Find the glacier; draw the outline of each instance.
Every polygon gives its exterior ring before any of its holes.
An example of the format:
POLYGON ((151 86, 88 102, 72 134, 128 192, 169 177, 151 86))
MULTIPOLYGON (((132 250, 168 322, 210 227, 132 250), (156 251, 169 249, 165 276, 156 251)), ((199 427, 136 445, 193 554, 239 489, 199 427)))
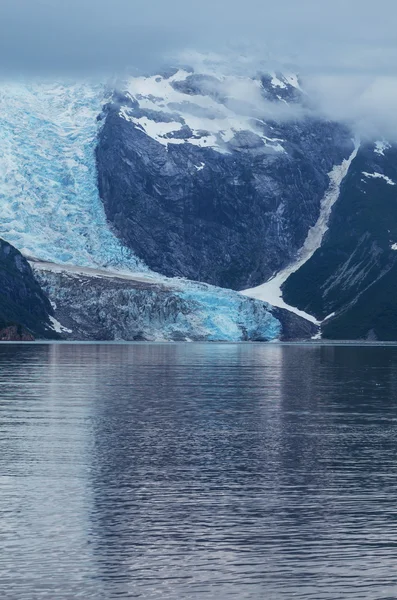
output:
POLYGON ((189 282, 178 294, 186 302, 194 304, 193 318, 197 320, 198 328, 204 330, 207 341, 217 341, 221 339, 225 341, 242 341, 253 340, 268 341, 281 338, 283 332, 281 323, 272 313, 272 307, 268 304, 246 303, 241 295, 233 291, 214 287, 209 285, 189 282))
POLYGON ((268 341, 298 335, 304 338, 307 323, 297 318, 284 327, 281 322, 285 315, 272 313, 273 308, 262 302, 244 297, 237 292, 179 279, 157 278, 150 273, 146 276, 86 268, 59 265, 32 261, 32 266, 37 279, 48 296, 54 309, 53 328, 63 339, 83 340, 208 341, 239 342, 244 341, 268 341))
MULTIPOLYGON (((150 270, 116 235, 106 217, 104 204, 99 194, 96 153, 104 106, 113 98, 109 87, 103 82, 3 81, 0 85, 0 237, 13 245, 30 260, 37 278, 53 303, 52 328, 65 339, 122 339, 236 341, 254 340, 267 341, 286 338, 293 329, 303 338, 308 324, 294 316, 292 320, 266 303, 248 298, 234 291, 183 279, 165 277, 150 270)), ((192 104, 177 86, 196 83, 189 72, 179 70, 168 80, 159 76, 128 79, 128 88, 131 100, 138 103, 145 114, 138 116, 126 106, 120 108, 120 117, 135 124, 163 146, 184 144, 211 147, 221 154, 231 152, 227 145, 236 134, 247 131, 262 137, 262 143, 274 153, 284 153, 281 138, 266 136, 262 129, 264 125, 240 97, 239 109, 218 102, 210 96, 215 93, 212 79, 208 95, 191 94, 190 98, 202 110, 202 114, 192 114, 192 104), (161 105, 163 119, 150 118, 158 101, 161 105), (188 128, 192 137, 177 137, 182 125, 188 128), (165 92, 161 103, 154 93, 159 90, 165 92), (171 119, 179 111, 178 122, 171 119)), ((222 89, 242 85, 242 79, 222 78, 222 89)), ((193 167, 197 174, 208 169, 207 162, 197 160, 193 167)), ((255 91, 261 83, 250 80, 249 84, 255 91)), ((244 80, 242 94, 248 83, 244 80)))
POLYGON ((110 229, 98 191, 95 157, 95 152, 99 123, 98 118, 106 98, 106 87, 98 83, 61 83, 37 82, 2 82, 0 86, 0 237, 17 247, 24 255, 60 263, 145 270, 143 263, 136 258, 132 251, 123 246, 110 229))

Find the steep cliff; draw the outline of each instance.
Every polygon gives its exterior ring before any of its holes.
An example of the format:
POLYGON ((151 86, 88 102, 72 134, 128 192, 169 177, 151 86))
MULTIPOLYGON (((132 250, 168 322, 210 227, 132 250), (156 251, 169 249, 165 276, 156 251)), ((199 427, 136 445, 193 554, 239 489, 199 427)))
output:
POLYGON ((97 153, 99 189, 108 219, 123 242, 152 269, 169 276, 180 276, 234 289, 243 289, 260 284, 293 259, 319 215, 321 201, 329 183, 328 172, 350 154, 353 146, 350 133, 341 125, 312 117, 306 109, 307 100, 294 77, 259 76, 255 78, 218 77, 179 70, 171 73, 150 77, 133 78, 126 83, 124 92, 115 94, 103 113, 103 126, 100 132, 97 153))
POLYGON ((326 319, 322 326, 323 337, 334 339, 364 339, 397 340, 397 147, 385 142, 362 145, 343 183, 340 196, 334 206, 329 223, 329 228, 319 249, 298 271, 290 276, 283 288, 284 300, 316 316, 320 320, 326 319))
POLYGON ((34 276, 31 268, 25 258, 12 246, 0 239, 0 340, 31 340, 35 338, 56 338, 57 334, 52 327, 51 318, 53 311, 50 303, 34 276))

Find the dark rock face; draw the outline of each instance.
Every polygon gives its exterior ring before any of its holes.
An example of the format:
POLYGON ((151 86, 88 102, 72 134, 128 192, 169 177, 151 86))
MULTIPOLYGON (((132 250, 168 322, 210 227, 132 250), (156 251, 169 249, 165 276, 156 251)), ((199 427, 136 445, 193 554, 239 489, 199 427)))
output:
POLYGON ((37 338, 57 338, 56 334, 51 330, 49 317, 53 314, 51 304, 33 275, 32 269, 21 253, 5 241, 0 240, 0 340, 19 340, 28 341, 37 338))
POLYGON ((318 333, 319 328, 311 322, 298 316, 294 313, 280 308, 273 308, 272 313, 280 322, 282 326, 282 333, 280 337, 280 341, 300 341, 309 340, 318 333))
POLYGON ((33 335, 21 326, 14 325, 10 325, 10 326, 0 329, 0 341, 34 341, 35 339, 33 335))
MULTIPOLYGON (((220 118, 215 112, 236 109, 228 98, 227 108, 223 86, 212 78, 192 74, 171 84, 178 94, 178 102, 165 103, 164 99, 146 95, 146 101, 158 106, 158 110, 147 108, 139 95, 117 95, 106 108, 97 148, 98 182, 107 217, 118 235, 150 268, 168 276, 179 276, 237 290, 249 288, 264 282, 275 272, 290 262, 305 240, 308 230, 318 219, 321 201, 329 184, 328 173, 334 166, 350 155, 353 147, 349 132, 340 125, 307 117, 295 122, 262 121, 251 107, 254 129, 236 131, 228 140, 217 134, 218 148, 204 147, 209 132, 204 129, 220 118), (177 131, 165 133, 163 139, 173 139, 182 142, 165 144, 147 134, 142 123, 169 125, 170 119, 176 123, 177 131), (197 97, 209 99, 213 104, 203 109, 197 97), (203 121, 203 129, 194 130, 187 123, 203 121)), ((287 83, 275 88, 269 78, 263 77, 260 84, 264 101, 273 103, 278 110, 288 101, 298 104, 301 92, 287 83)), ((239 110, 248 115, 249 109, 239 101, 239 110)))
POLYGON ((397 240, 397 147, 390 146, 378 152, 373 144, 361 148, 343 184, 340 197, 334 206, 327 233, 321 247, 305 265, 288 279, 284 287, 284 300, 322 319, 333 313, 333 317, 326 320, 322 327, 323 337, 333 339, 360 339, 397 340, 397 251, 393 248, 397 240))

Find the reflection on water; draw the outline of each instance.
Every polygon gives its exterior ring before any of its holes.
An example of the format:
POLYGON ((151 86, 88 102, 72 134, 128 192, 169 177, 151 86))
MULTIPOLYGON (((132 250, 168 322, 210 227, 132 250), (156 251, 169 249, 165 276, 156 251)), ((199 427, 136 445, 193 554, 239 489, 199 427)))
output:
POLYGON ((172 345, 106 345, 0 346, 0 586, 1 599, 105 599, 121 598, 218 599, 368 599, 397 597, 397 347, 368 347, 176 344, 172 345))

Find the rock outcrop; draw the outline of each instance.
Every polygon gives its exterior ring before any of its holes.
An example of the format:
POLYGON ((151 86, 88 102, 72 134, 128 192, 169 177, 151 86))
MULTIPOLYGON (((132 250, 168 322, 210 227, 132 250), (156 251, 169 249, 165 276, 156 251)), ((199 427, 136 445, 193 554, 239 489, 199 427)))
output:
POLYGON ((51 316, 53 312, 50 302, 36 280, 29 264, 19 251, 5 241, 0 240, 0 340, 18 340, 27 341, 37 338, 51 339, 57 337, 51 325, 51 316))

